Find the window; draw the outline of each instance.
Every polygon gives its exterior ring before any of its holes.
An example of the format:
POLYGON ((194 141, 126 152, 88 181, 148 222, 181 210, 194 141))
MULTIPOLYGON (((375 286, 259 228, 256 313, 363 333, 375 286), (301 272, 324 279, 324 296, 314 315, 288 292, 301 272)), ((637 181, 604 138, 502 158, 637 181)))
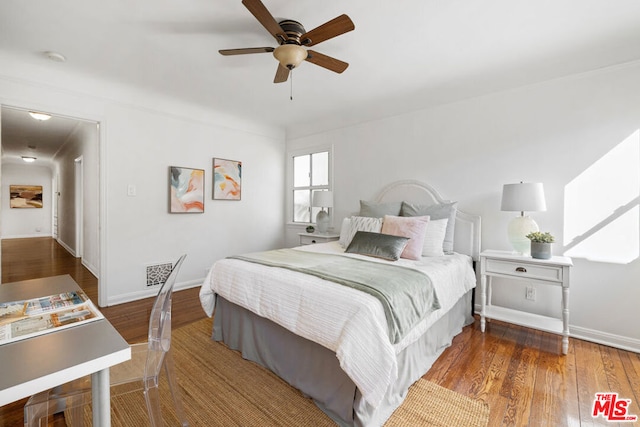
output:
POLYGON ((293 223, 312 223, 320 209, 319 207, 311 207, 312 196, 314 191, 324 191, 331 190, 331 148, 323 148, 297 152, 290 155, 291 184, 290 201, 290 218, 293 223))

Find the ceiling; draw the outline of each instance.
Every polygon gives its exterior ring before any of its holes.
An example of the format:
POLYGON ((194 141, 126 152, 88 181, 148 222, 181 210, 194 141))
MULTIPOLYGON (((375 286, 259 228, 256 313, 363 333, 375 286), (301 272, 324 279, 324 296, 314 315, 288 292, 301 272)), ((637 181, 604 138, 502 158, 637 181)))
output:
POLYGON ((29 111, 20 109, 10 108, 2 106, 1 113, 2 163, 22 163, 22 156, 36 157, 36 164, 50 166, 49 162, 61 147, 69 138, 80 122, 79 120, 58 116, 54 116, 46 121, 35 120, 29 115, 29 111))
POLYGON ((636 0, 496 0, 404 0, 400 2, 361 0, 262 0, 276 20, 287 18, 301 22, 308 31, 345 12, 354 22, 356 30, 316 45, 313 49, 351 64, 342 75, 306 62, 292 72, 292 82, 273 84, 277 63, 270 53, 232 56, 220 56, 218 49, 276 46, 276 42, 239 0, 58 0, 0 1, 0 51, 21 60, 144 88, 244 118, 285 128, 288 138, 390 116, 494 92, 638 60, 640 56, 640 3, 636 0), (67 57, 66 63, 56 63, 44 57, 43 51, 56 51, 67 57))

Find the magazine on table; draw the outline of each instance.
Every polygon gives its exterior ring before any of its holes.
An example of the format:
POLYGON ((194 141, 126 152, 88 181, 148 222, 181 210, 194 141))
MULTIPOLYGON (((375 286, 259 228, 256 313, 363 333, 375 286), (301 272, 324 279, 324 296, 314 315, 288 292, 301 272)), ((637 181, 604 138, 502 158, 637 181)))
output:
POLYGON ((104 317, 82 290, 26 300, 0 303, 0 344, 4 344, 59 330, 104 318, 104 317))

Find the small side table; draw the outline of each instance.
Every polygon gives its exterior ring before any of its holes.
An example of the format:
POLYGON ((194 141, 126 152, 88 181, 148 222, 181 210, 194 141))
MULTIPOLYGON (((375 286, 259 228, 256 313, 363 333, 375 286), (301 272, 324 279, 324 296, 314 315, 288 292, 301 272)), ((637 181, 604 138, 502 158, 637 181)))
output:
POLYGON ((481 331, 485 331, 486 319, 495 319, 562 335, 562 353, 566 355, 568 351, 569 323, 569 304, 570 270, 573 264, 571 258, 560 256, 555 256, 545 260, 518 255, 507 251, 485 250, 480 255, 481 331), (491 298, 491 277, 498 277, 523 280, 540 284, 560 286, 562 291, 561 296, 562 318, 559 319, 499 306, 492 305, 491 298))
POLYGON ((323 234, 319 233, 298 233, 300 240, 300 245, 306 245, 318 243, 324 243, 332 241, 337 241, 341 235, 333 233, 327 233, 323 234))

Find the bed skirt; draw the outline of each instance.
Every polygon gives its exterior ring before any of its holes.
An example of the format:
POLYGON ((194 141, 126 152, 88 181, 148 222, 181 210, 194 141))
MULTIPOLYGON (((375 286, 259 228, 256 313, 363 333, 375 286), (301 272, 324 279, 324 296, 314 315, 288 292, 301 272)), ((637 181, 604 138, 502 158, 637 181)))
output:
POLYGON ((423 336, 398 354, 398 379, 387 391, 382 403, 374 408, 363 399, 356 386, 340 367, 339 362, 334 352, 318 344, 296 335, 278 325, 218 296, 214 315, 213 338, 240 352, 244 358, 255 362, 270 370, 314 401, 316 405, 340 426, 359 427, 382 426, 406 397, 409 387, 426 372, 464 326, 474 321, 470 311, 473 290, 463 296, 456 305, 431 326, 423 336))

